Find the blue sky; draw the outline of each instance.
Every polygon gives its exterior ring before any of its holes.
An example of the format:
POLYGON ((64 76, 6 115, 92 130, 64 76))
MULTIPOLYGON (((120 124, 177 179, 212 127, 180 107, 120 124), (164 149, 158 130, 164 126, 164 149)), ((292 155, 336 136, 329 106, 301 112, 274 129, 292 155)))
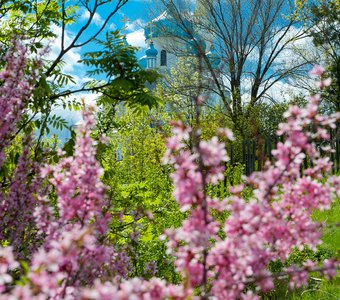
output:
MULTIPOLYGON (((127 36, 129 43, 135 46, 145 46, 144 41, 142 38, 142 29, 149 20, 153 19, 157 15, 157 11, 161 10, 159 4, 155 5, 155 1, 145 0, 129 0, 113 17, 108 24, 107 29, 108 30, 122 29, 124 24, 123 25, 122 19, 125 15, 129 19, 127 26, 127 36)), ((94 19, 94 23, 88 32, 88 36, 89 35, 96 30, 103 21, 109 13, 115 6, 115 0, 110 4, 106 4, 103 8, 99 10, 94 19)), ((76 24, 72 25, 69 29, 71 35, 72 31, 77 32, 86 20, 86 15, 85 11, 80 11, 81 16, 76 24)), ((87 51, 87 47, 84 47, 81 52, 87 51)))
MULTIPOLYGON (((113 30, 120 29, 125 25, 121 21, 125 15, 129 20, 127 30, 127 39, 128 43, 141 48, 137 55, 139 58, 143 55, 146 47, 144 33, 144 28, 148 22, 158 16, 164 11, 164 7, 160 6, 160 0, 129 0, 127 4, 120 9, 108 24, 101 37, 102 37, 106 30, 113 30)), ((90 51, 97 50, 92 42, 91 46, 87 46, 71 50, 64 58, 65 65, 64 72, 72 75, 78 84, 68 86, 67 89, 74 89, 78 88, 91 79, 86 74, 87 69, 82 65, 78 63, 84 53, 90 51)), ((93 21, 95 22, 89 29, 84 37, 84 39, 95 32, 99 28, 105 18, 115 6, 115 0, 112 0, 112 3, 106 4, 105 9, 99 10, 93 21)), ((87 20, 86 11, 84 9, 79 11, 80 16, 77 23, 67 28, 66 37, 66 43, 72 41, 72 36, 74 36, 87 20)), ((51 47, 50 58, 52 59, 58 55, 60 50, 60 44, 61 28, 56 25, 52 25, 54 31, 60 37, 51 43, 51 47)), ((59 109, 55 113, 63 116, 73 124, 78 122, 80 118, 80 114, 59 109)), ((93 103, 98 94, 88 94, 82 93, 75 96, 78 99, 84 99, 88 102, 93 103)), ((281 93, 281 89, 287 91, 289 87, 283 82, 279 82, 272 91, 276 94, 281 93)), ((298 28, 292 28, 290 35, 294 36, 295 32, 299 30, 298 28)), ((302 48, 305 49, 305 43, 309 41, 306 38, 302 43, 302 48)), ((281 57, 283 64, 286 59, 291 60, 287 56, 281 57)), ((254 58, 256 61, 256 53, 253 53, 254 58)), ((249 86, 246 81, 244 85, 249 86)))
MULTIPOLYGON (((107 30, 123 29, 124 24, 122 20, 125 15, 129 20, 127 24, 127 39, 130 45, 141 47, 141 49, 137 54, 138 58, 142 56, 146 47, 143 29, 146 23, 157 16, 157 12, 162 10, 159 5, 155 5, 155 1, 145 0, 129 0, 127 4, 122 7, 112 18, 99 38, 103 36, 107 30)), ((64 72, 72 75, 78 84, 75 85, 71 84, 66 88, 71 89, 75 89, 79 87, 85 82, 91 79, 86 74, 86 67, 78 63, 84 53, 89 51, 93 51, 95 46, 92 42, 89 45, 69 51, 64 58, 64 72)), ((99 28, 105 18, 115 6, 115 0, 110 4, 106 4, 103 9, 99 10, 97 15, 94 18, 94 22, 83 37, 83 40, 92 35, 99 28)), ((82 8, 79 12, 80 16, 77 22, 66 28, 66 34, 65 39, 66 45, 72 41, 72 39, 87 20, 86 10, 82 8)), ((61 27, 52 24, 52 29, 58 37, 50 43, 51 50, 49 55, 51 60, 59 54, 60 48, 61 27)), ((54 111, 55 114, 61 115, 72 124, 76 123, 80 120, 80 116, 79 112, 66 111, 59 108, 54 111)), ((88 102, 93 102, 98 95, 94 94, 81 93, 74 96, 79 100, 84 99, 88 102)), ((52 129, 52 133, 58 133, 63 140, 68 134, 65 131, 61 133, 52 129)))
MULTIPOLYGON (((105 29, 97 38, 104 39, 105 33, 111 30, 119 30, 123 33, 124 22, 122 22, 123 16, 128 18, 126 33, 128 44, 141 48, 136 57, 142 57, 147 46, 145 43, 144 29, 146 25, 151 19, 155 18, 162 9, 159 5, 155 5, 155 1, 145 0, 129 0, 110 20, 105 29)), ((77 63, 82 57, 84 53, 96 50, 96 44, 92 42, 82 47, 73 49, 66 54, 64 58, 65 65, 64 72, 75 76, 75 80, 80 84, 84 83, 87 79, 85 66, 77 63)), ((100 28, 107 16, 115 7, 115 0, 110 3, 104 5, 95 15, 92 21, 92 25, 85 31, 79 42, 81 43, 91 36, 100 28)), ((67 47, 78 32, 88 19, 88 13, 84 8, 80 8, 78 12, 80 16, 75 24, 69 25, 66 28, 65 43, 67 47)), ((57 36, 51 43, 50 59, 57 57, 60 51, 61 27, 52 23, 52 29, 57 36)))

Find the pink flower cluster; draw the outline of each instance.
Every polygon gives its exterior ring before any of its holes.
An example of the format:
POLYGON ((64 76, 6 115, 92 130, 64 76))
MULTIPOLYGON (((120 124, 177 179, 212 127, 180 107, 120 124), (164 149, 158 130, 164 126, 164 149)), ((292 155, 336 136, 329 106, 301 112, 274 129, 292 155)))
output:
POLYGON ((11 181, 8 193, 0 192, 0 240, 5 240, 10 243, 17 259, 25 259, 30 258, 31 254, 37 249, 39 238, 36 234, 36 225, 32 212, 35 208, 37 204, 36 193, 40 191, 41 183, 41 178, 33 176, 39 172, 37 163, 34 163, 30 156, 31 138, 29 135, 24 141, 25 147, 20 157, 11 181))
POLYGON ((105 195, 105 188, 100 179, 102 170, 95 158, 96 153, 94 143, 90 135, 91 129, 94 124, 94 116, 89 110, 84 113, 84 121, 78 132, 74 157, 62 158, 58 165, 52 167, 48 166, 43 169, 43 175, 52 175, 50 181, 55 188, 59 218, 55 218, 45 198, 42 199, 42 204, 35 213, 40 230, 47 232, 44 245, 33 258, 30 278, 32 283, 40 287, 40 291, 50 297, 63 297, 67 294, 72 295, 73 291, 77 286, 88 285, 98 278, 118 278, 127 276, 129 265, 127 257, 122 253, 117 252, 114 246, 107 242, 106 236, 111 218, 109 211, 109 204, 105 195), (47 281, 52 285, 46 289, 47 281))
POLYGON ((17 41, 13 39, 13 45, 8 50, 4 58, 6 65, 4 69, 0 73, 0 81, 2 82, 0 86, 0 168, 4 161, 4 148, 8 146, 10 141, 9 137, 12 135, 15 130, 17 124, 20 120, 27 101, 30 97, 33 89, 32 85, 29 81, 35 76, 31 75, 25 75, 25 71, 27 64, 27 49, 17 41))
MULTIPOLYGON (((168 142, 171 146, 168 151, 166 160, 172 162, 175 168, 173 175, 175 186, 174 196, 184 210, 191 212, 180 229, 167 230, 168 247, 176 258, 176 265, 190 288, 200 288, 202 297, 212 296, 217 299, 258 299, 257 295, 245 291, 249 283, 255 284, 259 290, 266 292, 274 287, 273 276, 268 270, 269 263, 278 259, 285 261, 294 247, 302 248, 307 247, 314 249, 320 242, 320 224, 313 222, 311 218, 312 209, 329 209, 335 191, 339 190, 339 181, 330 176, 326 182, 321 182, 324 174, 328 174, 332 165, 328 158, 321 156, 315 144, 316 141, 329 139, 327 128, 333 128, 340 115, 322 116, 317 113, 320 96, 314 95, 304 110, 296 106, 291 106, 285 115, 288 119, 287 123, 281 124, 278 133, 285 136, 285 143, 279 143, 273 154, 276 160, 274 165, 267 164, 266 171, 255 173, 246 180, 253 188, 253 198, 247 201, 241 198, 242 186, 230 189, 233 195, 220 201, 212 200, 205 194, 206 185, 223 178, 221 163, 227 159, 223 144, 215 138, 209 142, 201 142, 196 152, 192 154, 185 149, 183 141, 188 139, 190 129, 179 123, 175 125, 174 135, 168 142), (212 208, 220 210, 228 210, 231 215, 222 226, 214 220, 210 212, 212 208), (312 166, 301 173, 302 164, 307 154, 312 166), (217 234, 223 228, 226 238, 221 240, 217 234)), ((289 274, 293 285, 298 286, 306 282, 307 271, 290 269, 289 274)), ((331 270, 326 272, 333 275, 337 263, 333 263, 331 270)), ((324 270, 330 270, 329 265, 324 270)))
POLYGON ((84 122, 79 129, 74 157, 62 158, 58 165, 52 167, 48 166, 43 168, 41 176, 46 177, 52 175, 50 181, 54 186, 57 199, 57 212, 53 208, 48 197, 40 197, 40 203, 33 215, 36 220, 39 231, 45 237, 43 245, 34 253, 27 277, 29 281, 27 285, 17 286, 11 290, 11 295, 16 299, 76 299, 82 286, 89 286, 97 279, 109 279, 118 282, 121 278, 126 277, 130 265, 126 255, 117 251, 113 245, 108 242, 106 237, 111 217, 108 211, 108 202, 105 196, 105 188, 100 179, 102 171, 95 157, 95 147, 90 135, 91 128, 94 124, 94 118, 92 112, 88 111, 84 113, 84 122))
POLYGON ((98 281, 97 280, 93 288, 83 289, 77 297, 77 299, 84 300, 113 300, 140 299, 151 300, 174 299, 174 300, 187 299, 188 293, 184 290, 183 286, 168 285, 165 281, 157 278, 153 278, 148 281, 138 278, 134 278, 117 285, 107 282, 103 284, 98 281))
POLYGON ((216 136, 210 142, 200 141, 196 153, 192 153, 185 148, 185 141, 189 139, 191 129, 185 127, 182 122, 174 123, 173 136, 168 142, 172 147, 168 149, 165 160, 174 163, 175 172, 172 175, 175 187, 174 196, 184 211, 190 210, 190 215, 183 223, 182 227, 176 230, 172 229, 167 230, 166 235, 169 239, 168 244, 169 251, 176 256, 176 267, 186 279, 189 290, 207 284, 208 275, 211 276, 211 271, 208 272, 208 249, 212 247, 212 241, 218 241, 219 239, 217 235, 220 225, 212 216, 209 208, 219 208, 220 205, 216 199, 210 199, 206 194, 205 188, 208 183, 214 184, 224 178, 221 162, 228 160, 224 144, 219 142, 216 136))
POLYGON ((95 123, 93 114, 89 111, 84 112, 84 122, 79 129, 75 147, 75 152, 74 157, 70 157, 62 158, 60 162, 55 166, 47 166, 42 169, 42 177, 52 174, 50 181, 55 188, 58 199, 57 203, 59 216, 58 227, 64 226, 70 223, 78 223, 84 225, 88 225, 93 218, 98 233, 102 234, 106 233, 111 216, 105 209, 108 204, 105 199, 105 188, 100 179, 102 171, 95 157, 96 152, 92 138, 90 137, 91 129, 95 123))
MULTIPOLYGON (((325 69, 322 66, 316 65, 315 65, 311 71, 309 73, 310 76, 315 77, 323 77, 321 76, 325 73, 325 69)), ((331 85, 332 81, 332 79, 330 78, 325 78, 327 79, 317 81, 316 84, 317 87, 321 89, 325 88, 331 85)))
POLYGON ((9 247, 3 247, 5 248, 0 247, 0 299, 1 297, 1 293, 4 293, 6 290, 6 286, 7 284, 11 284, 13 280, 11 276, 8 273, 9 270, 13 270, 19 266, 19 264, 15 259, 13 253, 12 248, 8 246, 9 247))
MULTIPOLYGON (((38 240, 36 234, 36 228, 32 212, 37 203, 35 195, 40 188, 40 179, 33 176, 38 172, 38 165, 32 161, 30 155, 31 137, 29 136, 24 139, 24 148, 13 174, 8 176, 4 181, 0 195, 0 240, 4 240, 10 243, 17 259, 29 258, 32 252, 36 249, 38 240)), ((3 58, 6 63, 4 69, 0 71, 0 168, 2 168, 5 158, 5 148, 9 145, 17 127, 17 123, 20 121, 28 101, 32 94, 34 81, 37 77, 36 72, 26 73, 28 67, 27 48, 14 39, 12 46, 7 50, 6 54, 3 58)))

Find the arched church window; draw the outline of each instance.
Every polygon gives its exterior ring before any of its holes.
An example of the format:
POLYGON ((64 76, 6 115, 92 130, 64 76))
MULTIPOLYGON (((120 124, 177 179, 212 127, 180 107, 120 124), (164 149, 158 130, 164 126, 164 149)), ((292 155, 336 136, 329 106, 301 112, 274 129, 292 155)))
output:
POLYGON ((166 50, 162 50, 161 52, 160 61, 160 65, 163 66, 167 66, 167 54, 166 50))

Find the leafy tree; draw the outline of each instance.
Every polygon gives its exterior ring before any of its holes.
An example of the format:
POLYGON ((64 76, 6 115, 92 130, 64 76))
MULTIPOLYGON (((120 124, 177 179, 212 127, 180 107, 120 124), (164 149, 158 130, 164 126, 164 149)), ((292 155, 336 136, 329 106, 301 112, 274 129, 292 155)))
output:
POLYGON ((322 49, 326 56, 326 64, 328 67, 328 72, 327 76, 330 76, 333 80, 332 84, 325 92, 325 99, 328 104, 331 111, 340 111, 340 36, 340 30, 339 26, 340 20, 340 2, 337 0, 321 0, 311 4, 307 13, 308 22, 312 24, 311 36, 313 37, 313 42, 317 47, 322 49))
POLYGON ((89 71, 88 75, 93 76, 105 74, 108 83, 104 86, 94 86, 93 88, 102 92, 104 96, 100 98, 99 104, 113 104, 122 102, 126 103, 128 107, 132 108, 136 111, 140 111, 143 106, 150 108, 160 105, 160 99, 154 96, 147 87, 148 84, 151 85, 161 76, 154 70, 144 70, 140 67, 135 54, 137 48, 128 45, 125 38, 120 35, 118 30, 114 32, 107 33, 105 41, 96 40, 100 50, 86 53, 82 62, 89 67, 94 67, 94 69, 89 71))
MULTIPOLYGON (((134 266, 134 273, 130 276, 140 276, 148 278, 153 275, 175 282, 179 279, 175 272, 171 257, 166 254, 165 244, 157 238, 169 227, 179 227, 184 216, 179 212, 178 206, 172 196, 172 186, 170 178, 171 169, 161 163, 165 150, 165 137, 169 135, 169 116, 165 113, 153 111, 145 114, 137 115, 129 108, 120 108, 114 118, 110 118, 116 128, 106 131, 109 142, 107 146, 101 145, 97 156, 104 169, 103 181, 105 185, 109 186, 108 194, 112 202, 113 209, 112 214, 119 217, 113 218, 110 234, 112 240, 119 240, 121 244, 126 246, 134 266)), ((104 120, 108 116, 98 115, 98 129, 104 120)))
POLYGON ((297 41, 306 37, 305 32, 301 25, 296 13, 297 6, 291 1, 278 0, 244 1, 225 0, 217 1, 197 1, 194 15, 189 1, 161 1, 168 7, 167 14, 169 22, 178 29, 168 34, 179 41, 173 49, 170 45, 169 51, 181 53, 185 49, 190 49, 189 55, 193 53, 203 61, 203 69, 210 79, 202 86, 209 91, 213 90, 220 98, 224 105, 225 110, 242 136, 245 136, 248 120, 251 116, 251 111, 260 100, 273 100, 268 91, 279 82, 287 82, 290 77, 305 75, 304 67, 306 62, 295 59, 286 60, 282 58, 291 54, 292 45, 297 41), (187 41, 182 37, 177 32, 185 32, 187 41), (213 53, 209 52, 212 45, 214 49, 213 53), (215 61, 220 61, 217 67, 215 61))
MULTIPOLYGON (((204 76, 201 79, 197 67, 199 60, 195 57, 179 57, 175 66, 170 69, 169 73, 164 74, 162 81, 159 82, 156 88, 156 93, 160 98, 164 99, 168 112, 174 120, 180 118, 184 123, 192 127, 194 127, 196 123, 196 104, 197 96, 200 91, 200 85, 209 79, 204 76)), ((208 90, 204 90, 202 93, 202 100, 204 104, 202 108, 201 115, 202 130, 204 138, 210 138, 216 134, 217 128, 222 127, 226 127, 233 128, 233 123, 223 108, 221 101, 217 98, 215 94, 208 90)))

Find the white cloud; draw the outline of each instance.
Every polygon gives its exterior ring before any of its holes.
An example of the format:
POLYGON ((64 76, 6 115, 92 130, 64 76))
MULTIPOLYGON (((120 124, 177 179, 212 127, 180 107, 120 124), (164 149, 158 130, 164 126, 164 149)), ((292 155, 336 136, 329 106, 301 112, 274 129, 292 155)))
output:
POLYGON ((66 89, 77 88, 83 87, 84 85, 85 84, 89 82, 89 81, 93 81, 93 78, 88 77, 84 76, 84 74, 79 75, 73 74, 71 74, 75 82, 75 83, 70 82, 66 85, 65 86, 66 89))
MULTIPOLYGON (((52 111, 52 115, 56 115, 62 118, 67 121, 68 126, 75 126, 79 124, 82 120, 82 112, 80 111, 69 110, 69 108, 63 109, 61 105, 56 105, 52 111)), ((50 137, 53 135, 57 135, 61 143, 60 146, 66 142, 71 136, 70 132, 67 128, 63 128, 62 130, 54 128, 51 124, 49 125, 50 133, 46 136, 50 137)), ((82 93, 84 94, 79 94, 68 97, 69 100, 74 99, 79 101, 84 100, 85 104, 95 106, 95 98, 99 97, 99 94, 92 94, 86 93, 88 94, 82 93)), ((39 131, 35 134, 39 135, 39 131)), ((60 100, 58 104, 61 104, 60 100)), ((40 115, 36 117, 40 118, 40 115)))
MULTIPOLYGON (((289 42, 283 51, 279 53, 265 77, 259 91, 261 93, 265 85, 269 86, 277 76, 272 76, 275 74, 284 74, 286 71, 299 66, 298 70, 288 77, 273 84, 267 91, 265 97, 277 101, 285 101, 290 100, 295 96, 306 95, 308 90, 313 83, 307 75, 307 71, 310 67, 312 63, 321 63, 324 59, 319 51, 313 45, 311 37, 303 33, 304 28, 291 27, 283 39, 279 43, 279 47, 274 51, 276 52, 284 43, 289 42)), ((242 80, 242 98, 245 102, 249 101, 253 77, 248 74, 253 74, 258 62, 259 56, 259 50, 255 47, 249 55, 245 67, 245 74, 242 80)), ((263 57, 267 60, 273 48, 278 41, 278 36, 274 36, 274 38, 268 43, 267 48, 263 57)))
POLYGON ((147 46, 145 42, 145 40, 144 29, 140 29, 138 30, 137 30, 127 34, 126 39, 127 37, 127 42, 131 45, 137 47, 146 48, 147 46))
POLYGON ((96 102, 97 98, 98 98, 103 94, 99 93, 81 93, 74 96, 78 101, 84 101, 86 105, 95 106, 96 106, 96 102))
MULTIPOLYGON (((78 122, 82 120, 82 112, 80 111, 69 110, 68 108, 64 109, 59 105, 53 110, 53 113, 65 119, 69 124, 70 125, 74 125, 78 123, 78 122)), ((80 93, 68 97, 69 100, 74 99, 78 102, 80 103, 84 102, 87 106, 95 107, 96 109, 96 102, 97 98, 101 96, 101 93, 80 93)))
POLYGON ((127 31, 130 31, 131 32, 143 29, 146 25, 146 23, 141 19, 139 18, 131 22, 127 22, 127 31))
MULTIPOLYGON (((63 60, 62 72, 68 74, 72 76, 76 83, 68 82, 70 83, 62 88, 69 89, 76 89, 82 87, 84 83, 89 81, 92 79, 85 75, 85 70, 83 65, 78 62, 81 58, 80 49, 76 48, 70 50, 64 55, 63 60)), ((46 58, 46 59, 50 61, 54 61, 59 54, 61 50, 61 38, 62 28, 58 26, 53 24, 51 28, 57 37, 49 43, 50 50, 46 58)), ((56 105, 55 110, 54 108, 53 113, 62 117, 71 125, 76 124, 81 118, 81 112, 77 111, 71 111, 67 109, 63 109, 61 105, 56 105)), ((83 99, 86 105, 95 105, 95 100, 101 95, 97 93, 77 93, 79 94, 74 94, 68 97, 69 100, 74 99, 81 103, 83 99)), ((71 32, 66 31, 64 38, 66 48, 72 41, 73 36, 71 32)), ((61 134, 65 134, 64 130, 61 134)))
MULTIPOLYGON (((95 13, 92 20, 94 24, 98 26, 102 26, 104 22, 103 18, 97 13, 95 13)), ((81 20, 88 20, 90 16, 90 14, 88 10, 84 10, 81 16, 80 17, 81 20)))
POLYGON ((302 91, 294 86, 288 82, 278 81, 267 91, 266 96, 275 101, 276 102, 287 102, 291 100, 296 96, 305 96, 304 91, 302 91))

